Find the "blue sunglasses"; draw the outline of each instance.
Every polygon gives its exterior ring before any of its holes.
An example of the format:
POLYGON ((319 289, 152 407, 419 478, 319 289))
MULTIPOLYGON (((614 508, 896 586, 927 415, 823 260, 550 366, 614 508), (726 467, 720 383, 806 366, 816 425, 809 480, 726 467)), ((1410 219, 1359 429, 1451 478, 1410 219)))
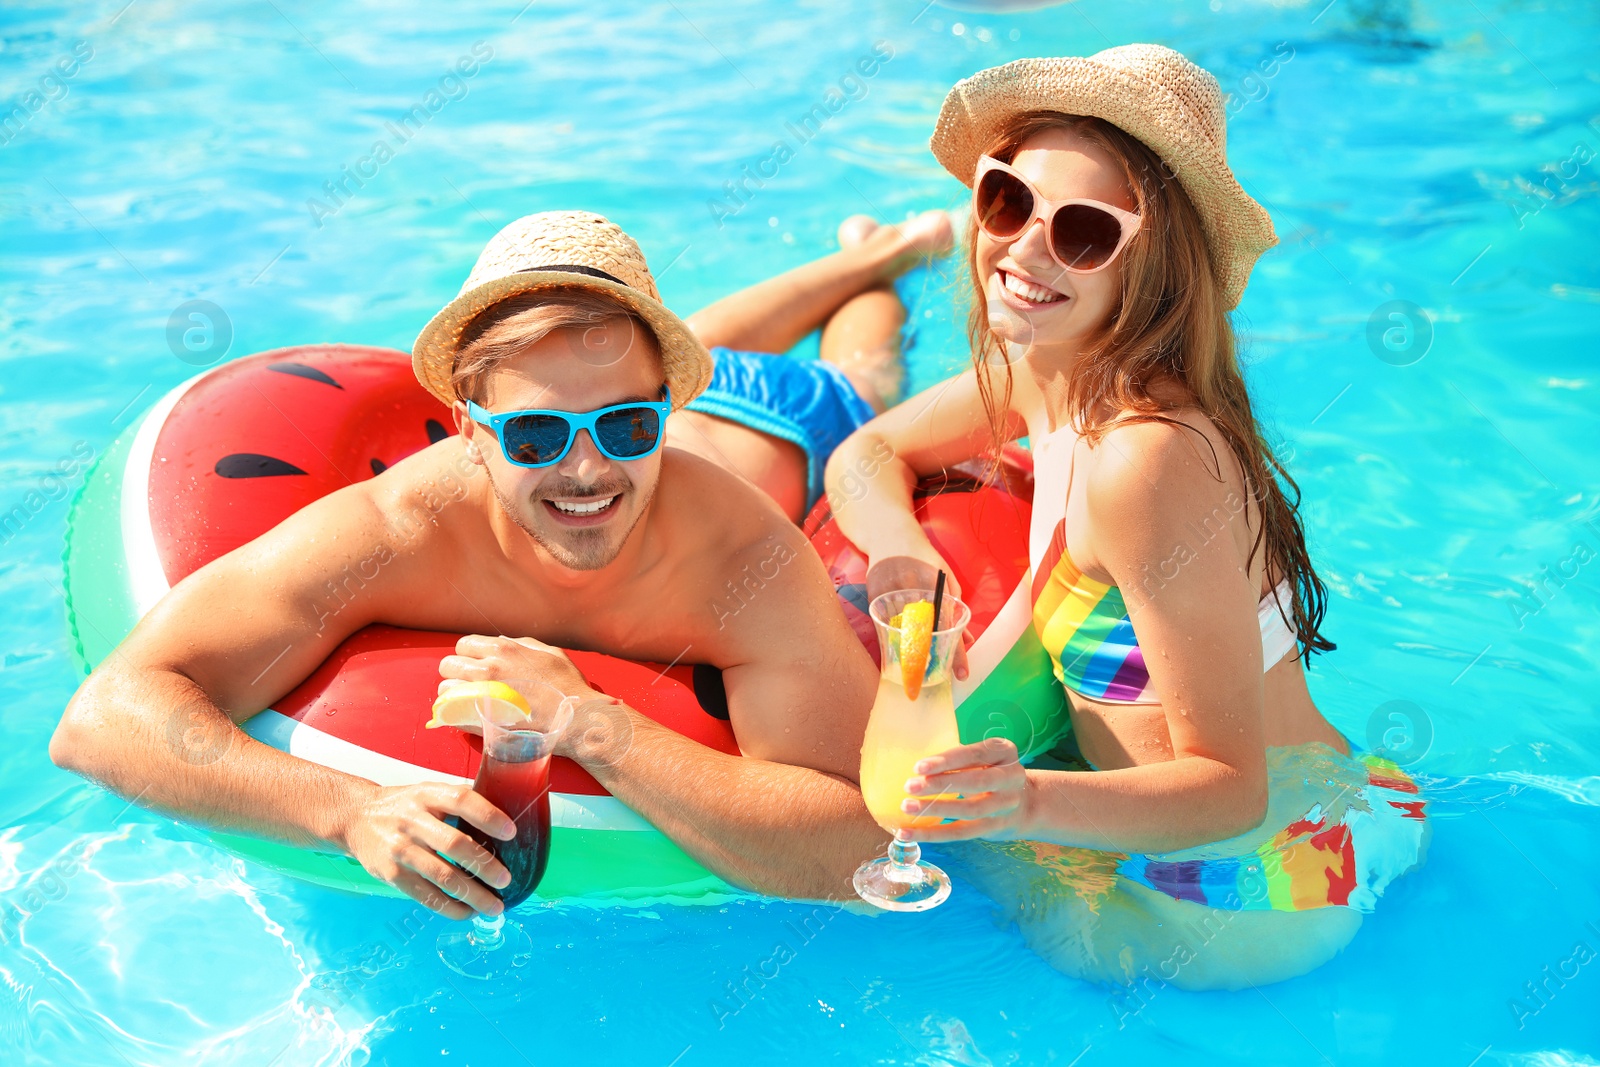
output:
POLYGON ((671 409, 670 391, 664 385, 662 402, 628 402, 584 412, 534 409, 493 415, 473 401, 467 400, 467 412, 474 421, 489 428, 496 436, 509 463, 526 468, 543 468, 557 463, 570 451, 579 430, 587 430, 600 453, 613 461, 629 461, 646 457, 658 449, 663 438, 662 427, 671 409))

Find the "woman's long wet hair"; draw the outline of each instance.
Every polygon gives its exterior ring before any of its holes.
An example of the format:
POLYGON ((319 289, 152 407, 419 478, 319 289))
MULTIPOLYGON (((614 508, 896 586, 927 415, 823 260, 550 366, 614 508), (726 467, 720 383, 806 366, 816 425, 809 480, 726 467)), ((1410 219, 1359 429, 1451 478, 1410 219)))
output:
MULTIPOLYGON (((1158 398, 1153 390, 1164 382, 1179 383, 1222 434, 1239 464, 1259 517, 1249 563, 1262 551, 1271 584, 1287 578, 1293 590, 1292 609, 1278 605, 1297 630, 1301 658, 1336 647, 1319 632, 1327 609, 1327 590, 1312 566, 1299 513, 1300 490, 1264 438, 1254 416, 1236 354, 1234 333, 1221 299, 1200 217, 1170 169, 1147 145, 1113 125, 1097 118, 1033 111, 1015 117, 988 148, 987 154, 1009 164, 1025 141, 1048 130, 1065 129, 1100 147, 1120 163, 1142 219, 1140 229, 1121 252, 1122 280, 1120 308, 1081 353, 1068 385, 1067 408, 1072 425, 1093 446, 1112 426, 1131 421, 1163 421, 1198 433, 1171 415, 1180 405, 1158 398)), ((968 335, 980 390, 996 446, 1008 439, 1012 371, 1002 342, 989 327, 985 287, 977 262, 976 217, 968 226, 969 269, 976 297, 969 316, 968 335), (999 397, 989 374, 1004 366, 999 397)))

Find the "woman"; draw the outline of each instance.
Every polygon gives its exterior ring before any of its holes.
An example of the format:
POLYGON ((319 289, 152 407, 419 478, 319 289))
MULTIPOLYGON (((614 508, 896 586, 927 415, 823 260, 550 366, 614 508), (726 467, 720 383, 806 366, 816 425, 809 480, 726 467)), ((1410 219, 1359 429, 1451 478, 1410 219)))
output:
POLYGON ((1214 78, 1169 48, 1131 44, 1084 58, 1021 60, 966 79, 947 96, 931 146, 942 164, 975 191, 968 235, 975 302, 970 323, 974 368, 872 421, 841 444, 829 465, 830 491, 852 470, 877 470, 865 494, 836 513, 841 528, 869 558, 868 593, 932 585, 943 562, 911 516, 911 491, 917 480, 1027 435, 1037 481, 1031 535, 1033 625, 1072 704, 1072 732, 1090 772, 1021 768, 1012 742, 992 738, 919 761, 908 794, 960 794, 946 803, 907 799, 904 809, 960 820, 910 834, 918 842, 1027 842, 961 851, 970 874, 1007 902, 1033 943, 1068 972, 1131 983, 1145 978, 1200 988, 1260 983, 1304 972, 1342 948, 1387 882, 1418 862, 1425 834, 1414 786, 1390 763, 1358 760, 1311 700, 1301 659, 1334 648, 1320 632, 1327 596, 1307 553, 1295 487, 1262 438, 1243 383, 1229 320, 1255 259, 1276 241, 1267 213, 1241 189, 1225 162, 1223 99, 1214 78))

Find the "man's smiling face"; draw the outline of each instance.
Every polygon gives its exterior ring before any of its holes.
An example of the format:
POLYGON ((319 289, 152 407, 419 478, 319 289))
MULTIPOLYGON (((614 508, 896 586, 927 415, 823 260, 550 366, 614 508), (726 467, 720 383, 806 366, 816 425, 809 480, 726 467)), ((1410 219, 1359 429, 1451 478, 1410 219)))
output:
MULTIPOLYGON (((566 455, 550 467, 528 468, 511 463, 488 427, 472 426, 471 436, 503 510, 559 564, 573 570, 599 570, 615 560, 653 497, 659 477, 662 451, 629 462, 609 459, 599 451, 587 430, 580 430, 566 455)), ((556 329, 501 363, 486 380, 482 407, 495 414, 536 408, 579 413, 628 402, 657 402, 662 399, 663 371, 654 338, 623 315, 599 327, 556 329)))

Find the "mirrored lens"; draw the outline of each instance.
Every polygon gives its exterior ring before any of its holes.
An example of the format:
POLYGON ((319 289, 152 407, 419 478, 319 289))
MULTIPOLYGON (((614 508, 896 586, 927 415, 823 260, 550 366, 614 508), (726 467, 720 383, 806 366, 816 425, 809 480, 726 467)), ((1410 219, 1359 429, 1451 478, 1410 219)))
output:
POLYGON ((1053 217, 1052 238, 1054 250, 1065 266, 1082 270, 1097 268, 1105 263, 1116 249, 1122 233, 1121 225, 1117 218, 1104 210, 1087 205, 1077 204, 1060 208, 1053 217))
POLYGON ((502 432, 504 447, 508 458, 517 463, 539 465, 552 463, 563 454, 567 446, 570 430, 568 421, 560 416, 544 414, 518 416, 505 423, 502 432))
POLYGON ((660 418, 655 408, 637 407, 609 412, 599 417, 595 425, 597 442, 604 451, 616 458, 635 458, 648 453, 655 447, 660 433, 660 418))
POLYGON ((1008 238, 1020 232, 1031 218, 1034 206, 1033 195, 1024 184, 1011 174, 998 170, 987 171, 979 183, 974 202, 980 227, 993 237, 1008 238))

